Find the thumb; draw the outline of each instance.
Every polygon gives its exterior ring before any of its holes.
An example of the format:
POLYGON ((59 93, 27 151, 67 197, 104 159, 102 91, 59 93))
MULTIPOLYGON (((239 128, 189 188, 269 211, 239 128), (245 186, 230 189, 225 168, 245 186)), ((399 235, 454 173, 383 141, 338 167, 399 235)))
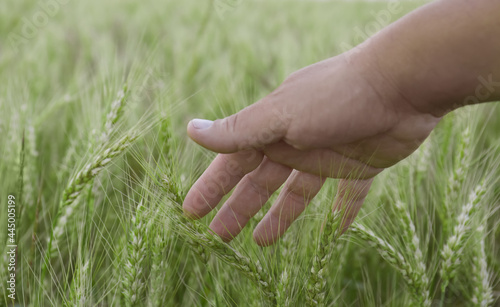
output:
POLYGON ((291 121, 291 116, 284 107, 279 107, 262 100, 226 118, 213 121, 202 119, 194 119, 189 122, 187 129, 188 134, 195 142, 204 147, 213 151, 221 153, 231 153, 252 148, 259 148, 278 141, 284 137, 291 121))

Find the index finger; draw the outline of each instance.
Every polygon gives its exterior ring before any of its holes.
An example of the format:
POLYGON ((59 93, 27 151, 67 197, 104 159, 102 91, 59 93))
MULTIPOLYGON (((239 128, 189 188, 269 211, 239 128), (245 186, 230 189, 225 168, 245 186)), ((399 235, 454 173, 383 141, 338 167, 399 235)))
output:
POLYGON ((254 150, 247 150, 229 154, 218 154, 211 164, 194 184, 187 194, 183 204, 183 209, 186 215, 192 218, 198 219, 204 216, 217 206, 223 196, 230 192, 239 181, 248 173, 254 170, 261 162, 264 156, 261 152, 254 150))

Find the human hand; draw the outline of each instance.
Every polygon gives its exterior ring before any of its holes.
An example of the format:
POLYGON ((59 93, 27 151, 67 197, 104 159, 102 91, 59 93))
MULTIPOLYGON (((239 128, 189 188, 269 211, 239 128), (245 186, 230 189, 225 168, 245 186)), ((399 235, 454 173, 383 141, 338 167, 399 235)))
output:
POLYGON ((367 194, 374 176, 408 156, 425 140, 440 118, 421 112, 414 108, 391 80, 371 62, 351 56, 348 62, 345 54, 309 66, 294 73, 273 92, 258 102, 229 117, 215 121, 193 120, 188 125, 188 134, 197 143, 210 150, 220 153, 188 192, 183 205, 184 213, 193 218, 201 218, 218 205, 222 197, 236 187, 233 193, 223 205, 210 225, 211 229, 226 241, 231 241, 262 207, 274 192, 285 183, 276 201, 254 230, 254 239, 261 247, 273 244, 302 212, 318 192, 328 177, 341 179, 333 210, 344 208, 344 231, 350 225, 357 214, 367 194))

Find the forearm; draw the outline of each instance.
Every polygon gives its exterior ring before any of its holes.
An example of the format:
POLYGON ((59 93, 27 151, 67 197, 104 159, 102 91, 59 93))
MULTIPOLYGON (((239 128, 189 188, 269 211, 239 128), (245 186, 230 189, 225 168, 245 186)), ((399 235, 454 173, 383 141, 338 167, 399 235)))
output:
POLYGON ((364 61, 369 68, 378 70, 399 93, 418 110, 440 116, 462 105, 500 100, 500 0, 441 0, 429 4, 404 17, 380 32, 362 45, 357 59, 364 61))

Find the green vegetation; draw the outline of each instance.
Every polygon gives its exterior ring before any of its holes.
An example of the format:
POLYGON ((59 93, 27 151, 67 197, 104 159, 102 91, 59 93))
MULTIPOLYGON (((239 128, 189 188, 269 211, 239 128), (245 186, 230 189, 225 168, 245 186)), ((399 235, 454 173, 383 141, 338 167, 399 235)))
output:
MULTIPOLYGON (((446 116, 422 147, 409 158, 378 176, 353 228, 339 237, 339 216, 330 213, 337 181, 330 180, 300 218, 274 247, 260 248, 252 241, 252 229, 263 216, 261 212, 233 242, 226 244, 209 232, 207 225, 216 212, 197 222, 184 218, 179 210, 185 193, 215 155, 188 141, 184 126, 193 117, 214 119, 229 115, 271 92, 286 76, 299 68, 343 52, 343 46, 359 44, 367 25, 380 24, 375 15, 388 7, 384 2, 248 1, 179 1, 158 0, 62 1, 3 1, 0 5, 0 213, 0 305, 12 305, 7 286, 7 216, 8 194, 16 197, 16 304, 38 306, 431 306, 488 306, 498 303, 500 274, 500 106, 491 104, 464 108, 446 116)), ((410 2, 402 5, 394 20, 423 3, 410 2)))

